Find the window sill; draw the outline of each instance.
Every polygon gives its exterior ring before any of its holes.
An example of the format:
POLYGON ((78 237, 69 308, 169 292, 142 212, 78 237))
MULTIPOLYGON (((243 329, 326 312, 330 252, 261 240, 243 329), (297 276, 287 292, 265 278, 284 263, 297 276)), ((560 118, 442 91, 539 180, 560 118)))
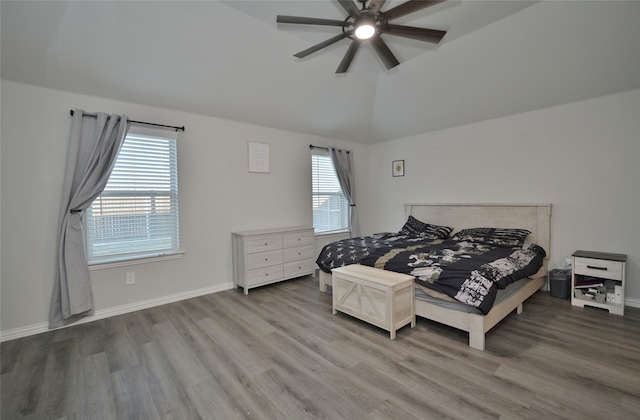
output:
POLYGON ((115 259, 89 264, 89 270, 91 271, 136 265, 171 260, 183 258, 184 251, 179 251, 179 252, 156 255, 142 256, 132 257, 124 259, 115 259))
POLYGON ((323 236, 340 235, 349 234, 352 232, 349 230, 340 230, 342 231, 338 231, 320 232, 316 232, 315 235, 317 237, 323 236))

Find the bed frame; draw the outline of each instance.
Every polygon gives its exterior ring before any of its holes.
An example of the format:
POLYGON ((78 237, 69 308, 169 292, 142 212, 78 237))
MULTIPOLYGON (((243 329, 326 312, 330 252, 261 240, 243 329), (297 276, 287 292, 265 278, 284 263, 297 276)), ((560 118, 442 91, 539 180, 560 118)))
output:
MULTIPOLYGON (((405 220, 410 215, 426 223, 450 226, 454 228, 454 232, 463 228, 482 227, 522 228, 532 231, 527 240, 543 247, 547 253, 544 263, 544 270, 546 270, 550 251, 550 226, 551 204, 405 204, 405 220)), ((496 301, 491 310, 485 315, 461 312, 416 299, 415 309, 416 315, 465 331, 469 333, 469 347, 484 351, 485 343, 485 333, 515 309, 519 315, 523 309, 523 302, 531 296, 545 284, 546 276, 542 275, 528 281, 518 282, 506 288, 509 292, 496 301)), ((331 284, 331 274, 320 271, 319 286, 321 291, 326 292, 326 286, 331 284)))

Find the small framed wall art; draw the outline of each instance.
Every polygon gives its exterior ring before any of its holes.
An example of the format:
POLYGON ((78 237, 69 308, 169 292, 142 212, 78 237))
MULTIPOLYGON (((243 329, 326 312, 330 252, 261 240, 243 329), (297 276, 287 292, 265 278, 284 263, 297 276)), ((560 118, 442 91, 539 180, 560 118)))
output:
POLYGON ((253 142, 248 142, 248 168, 249 172, 260 173, 270 173, 270 146, 269 144, 253 142))
POLYGON ((392 162, 392 173, 393 177, 401 177, 405 175, 405 173, 404 160, 396 160, 392 162))

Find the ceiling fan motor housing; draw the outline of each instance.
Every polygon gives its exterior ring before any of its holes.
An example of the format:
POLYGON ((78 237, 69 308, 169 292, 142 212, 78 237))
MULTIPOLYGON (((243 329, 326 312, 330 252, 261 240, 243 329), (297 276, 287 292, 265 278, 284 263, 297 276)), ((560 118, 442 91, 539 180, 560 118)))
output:
POLYGON ((386 34, 410 38, 433 43, 439 43, 446 33, 445 31, 400 25, 390 24, 390 21, 430 6, 440 3, 446 0, 409 0, 384 12, 380 10, 387 0, 372 0, 367 7, 367 0, 358 0, 362 5, 362 10, 351 0, 337 0, 349 15, 343 20, 325 19, 278 15, 276 22, 281 23, 304 24, 342 27, 342 33, 309 48, 294 55, 300 59, 345 38, 351 38, 351 44, 335 73, 342 73, 346 72, 352 61, 359 46, 362 41, 369 41, 387 69, 397 66, 399 62, 380 35, 386 34))

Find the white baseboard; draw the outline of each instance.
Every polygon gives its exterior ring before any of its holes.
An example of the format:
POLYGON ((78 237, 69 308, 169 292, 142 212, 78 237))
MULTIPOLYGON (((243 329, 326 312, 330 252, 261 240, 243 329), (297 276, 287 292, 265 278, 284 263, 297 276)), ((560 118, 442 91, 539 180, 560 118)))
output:
MULTIPOLYGON (((204 288, 194 290, 128 304, 96 311, 93 315, 88 316, 72 324, 59 328, 64 328, 114 316, 149 308, 209 294, 231 289, 233 288, 233 283, 225 283, 225 284, 204 288)), ((6 341, 50 331, 47 323, 41 323, 0 332, 0 342, 6 341)))
POLYGON ((636 308, 640 308, 640 299, 630 298, 625 298, 625 306, 633 307, 636 308))

